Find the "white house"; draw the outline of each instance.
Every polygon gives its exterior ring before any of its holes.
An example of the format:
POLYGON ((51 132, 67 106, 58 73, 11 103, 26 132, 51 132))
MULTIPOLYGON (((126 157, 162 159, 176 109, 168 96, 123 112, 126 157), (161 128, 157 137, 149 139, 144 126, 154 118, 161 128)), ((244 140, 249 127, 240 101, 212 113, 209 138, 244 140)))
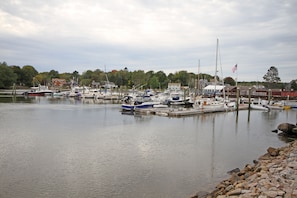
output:
POLYGON ((168 90, 173 91, 177 91, 181 90, 181 83, 168 83, 168 90))

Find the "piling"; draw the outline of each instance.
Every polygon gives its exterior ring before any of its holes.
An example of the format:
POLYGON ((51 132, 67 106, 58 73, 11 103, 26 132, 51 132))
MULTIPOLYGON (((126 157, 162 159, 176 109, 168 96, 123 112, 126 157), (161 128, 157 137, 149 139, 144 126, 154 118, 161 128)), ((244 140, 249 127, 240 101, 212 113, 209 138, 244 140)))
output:
POLYGON ((251 106, 251 88, 249 88, 248 97, 248 109, 250 112, 251 106))
POLYGON ((272 94, 272 90, 270 88, 268 91, 268 104, 270 104, 272 94))
POLYGON ((12 95, 15 96, 16 96, 16 86, 14 82, 13 84, 13 88, 12 95))
POLYGON ((240 89, 238 86, 237 88, 236 92, 237 90, 236 97, 236 110, 238 113, 239 107, 239 95, 240 89))
POLYGON ((251 103, 251 88, 249 88, 248 97, 248 123, 250 121, 250 117, 251 103))

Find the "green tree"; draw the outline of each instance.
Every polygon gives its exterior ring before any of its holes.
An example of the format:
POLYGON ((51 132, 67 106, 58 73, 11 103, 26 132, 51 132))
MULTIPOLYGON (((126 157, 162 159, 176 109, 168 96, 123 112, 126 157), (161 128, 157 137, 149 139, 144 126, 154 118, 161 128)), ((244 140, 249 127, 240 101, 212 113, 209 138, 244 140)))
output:
POLYGON ((169 80, 168 79, 166 75, 163 71, 159 71, 154 75, 156 75, 158 79, 160 84, 160 88, 163 89, 167 88, 169 80))
POLYGON ((49 74, 48 72, 43 72, 38 74, 34 77, 35 83, 34 81, 35 85, 37 83, 41 84, 46 85, 49 83, 50 83, 50 79, 49 74))
POLYGON ((281 80, 278 75, 278 70, 275 66, 271 66, 269 70, 267 72, 263 77, 264 80, 269 83, 277 83, 281 81, 281 80))
POLYGON ((227 77, 225 78, 224 79, 224 84, 228 84, 232 86, 235 86, 236 84, 235 80, 231 77, 227 77))
POLYGON ((157 76, 154 76, 150 78, 149 83, 148 83, 150 88, 155 89, 159 88, 160 85, 159 80, 157 76))
POLYGON ((72 76, 75 80, 79 80, 78 79, 80 76, 79 72, 75 70, 72 74, 72 76))
POLYGON ((18 85, 22 85, 23 81, 23 74, 22 69, 18 66, 11 66, 11 67, 13 71, 17 76, 16 84, 18 85))
POLYGON ((1 64, 0 65, 0 88, 8 88, 12 86, 13 84, 14 83, 15 83, 17 79, 17 75, 14 73, 12 68, 8 66, 7 65, 5 62, 1 64))
POLYGON ((91 84, 93 80, 92 78, 93 72, 94 71, 88 70, 84 72, 83 72, 81 76, 80 75, 80 80, 79 84, 81 85, 85 85, 87 86, 91 85, 91 84))
POLYGON ((143 87, 143 86, 147 85, 148 82, 146 80, 146 75, 143 70, 138 70, 133 72, 132 71, 131 78, 132 86, 135 86, 137 88, 143 87))
POLYGON ((71 79, 72 81, 73 75, 72 73, 66 73, 68 72, 59 74, 60 78, 63 79, 64 79, 69 82, 71 79))
POLYGON ((117 73, 118 78, 117 81, 115 81, 116 84, 120 86, 128 86, 129 84, 130 79, 131 81, 131 74, 128 70, 128 69, 125 68, 124 70, 121 70, 118 72, 117 73))
POLYGON ((180 71, 176 72, 173 76, 172 82, 180 82, 182 86, 186 86, 189 85, 189 75, 187 71, 180 71))
POLYGON ((33 79, 38 73, 36 69, 32 66, 28 65, 26 65, 22 67, 23 79, 23 83, 27 86, 32 86, 33 79))
POLYGON ((106 81, 106 79, 105 72, 99 69, 97 69, 94 71, 93 72, 91 76, 92 80, 94 80, 96 82, 101 82, 106 81))
POLYGON ((291 81, 291 89, 294 89, 292 90, 297 91, 297 85, 296 80, 292 80, 294 81, 291 81))
POLYGON ((202 73, 200 74, 199 75, 199 79, 204 79, 208 81, 211 81, 209 80, 214 79, 214 77, 208 74, 202 73))
POLYGON ((196 76, 195 74, 191 72, 192 73, 188 73, 188 81, 187 79, 189 88, 194 88, 195 87, 195 83, 197 78, 197 74, 196 76))
POLYGON ((52 78, 59 78, 59 72, 54 70, 52 70, 48 73, 48 77, 50 81, 52 78))

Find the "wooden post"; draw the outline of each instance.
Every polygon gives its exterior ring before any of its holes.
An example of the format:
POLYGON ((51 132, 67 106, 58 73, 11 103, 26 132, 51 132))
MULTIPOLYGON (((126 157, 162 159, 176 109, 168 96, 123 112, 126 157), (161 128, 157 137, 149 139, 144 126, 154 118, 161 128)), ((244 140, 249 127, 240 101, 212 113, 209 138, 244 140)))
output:
POLYGON ((268 91, 268 104, 270 104, 272 92, 270 88, 268 91))
POLYGON ((237 90, 236 96, 237 94, 236 99, 237 97, 236 102, 236 123, 238 123, 238 119, 239 109, 239 101, 240 93, 240 89, 238 86, 237 88, 236 92, 237 90))
POLYGON ((249 96, 248 101, 248 123, 250 121, 250 117, 251 103, 251 88, 249 88, 248 98, 249 96))
POLYGON ((12 95, 15 96, 16 96, 16 86, 14 82, 13 85, 13 90, 12 95))
POLYGON ((248 98, 249 96, 248 101, 248 110, 252 109, 251 108, 251 88, 249 88, 249 92, 248 95, 249 93, 248 98))
POLYGON ((237 97, 236 102, 236 110, 238 113, 239 107, 239 97, 240 93, 239 95, 240 91, 240 89, 238 86, 236 91, 237 91, 236 99, 237 97))

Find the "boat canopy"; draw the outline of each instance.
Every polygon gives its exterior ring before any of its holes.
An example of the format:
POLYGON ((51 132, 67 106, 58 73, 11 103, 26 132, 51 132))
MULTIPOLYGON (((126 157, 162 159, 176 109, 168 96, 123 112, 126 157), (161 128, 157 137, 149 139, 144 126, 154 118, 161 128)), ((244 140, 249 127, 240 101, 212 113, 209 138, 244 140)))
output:
POLYGON ((204 88, 203 89, 203 95, 217 95, 222 94, 223 90, 226 87, 222 85, 209 85, 204 88))

